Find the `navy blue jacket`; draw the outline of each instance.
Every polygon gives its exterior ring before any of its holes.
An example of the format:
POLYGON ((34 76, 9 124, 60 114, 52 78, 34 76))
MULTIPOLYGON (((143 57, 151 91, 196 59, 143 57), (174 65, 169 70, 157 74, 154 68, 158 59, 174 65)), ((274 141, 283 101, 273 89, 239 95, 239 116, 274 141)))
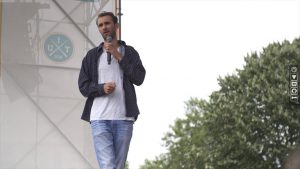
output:
MULTIPOLYGON (((136 120, 140 112, 138 108, 136 95, 134 85, 141 85, 143 82, 145 77, 146 71, 142 64, 142 62, 137 51, 133 47, 129 46, 128 47, 124 41, 118 41, 119 44, 125 46, 125 53, 122 59, 119 64, 122 69, 124 74, 123 82, 123 86, 125 94, 126 117, 134 117, 136 120)), ((88 51, 85 57, 83 58, 80 72, 78 81, 79 89, 83 96, 87 98, 83 112, 81 118, 83 120, 90 122, 90 116, 91 110, 93 103, 94 98, 103 96, 105 93, 103 88, 104 84, 98 84, 98 61, 103 51, 102 47, 103 43, 101 45, 92 49, 88 51)))

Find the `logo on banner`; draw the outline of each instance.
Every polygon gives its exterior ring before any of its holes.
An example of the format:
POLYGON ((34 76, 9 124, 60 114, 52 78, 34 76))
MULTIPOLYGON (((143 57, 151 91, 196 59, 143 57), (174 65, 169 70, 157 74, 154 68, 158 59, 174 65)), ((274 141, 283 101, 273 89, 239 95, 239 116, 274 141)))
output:
POLYGON ((299 101, 299 84, 298 86, 299 82, 299 73, 298 73, 299 71, 298 66, 294 65, 290 65, 292 66, 289 66, 289 71, 290 79, 289 83, 290 83, 289 91, 290 95, 289 94, 290 98, 290 102, 294 103, 295 104, 300 104, 299 101))
POLYGON ((48 58, 54 61, 61 62, 62 62, 66 60, 72 56, 73 52, 73 45, 70 39, 66 35, 60 34, 50 34, 46 39, 44 43, 44 51, 48 58))

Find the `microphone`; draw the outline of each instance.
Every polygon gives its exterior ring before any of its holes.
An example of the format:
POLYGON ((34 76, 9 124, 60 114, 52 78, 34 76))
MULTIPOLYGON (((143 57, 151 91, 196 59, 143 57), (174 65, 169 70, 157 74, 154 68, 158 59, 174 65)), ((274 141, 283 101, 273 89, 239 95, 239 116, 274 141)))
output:
MULTIPOLYGON (((108 64, 111 64, 111 53, 109 52, 107 52, 107 60, 108 64)), ((106 38, 106 42, 111 43, 112 41, 112 37, 111 36, 107 36, 106 38)))

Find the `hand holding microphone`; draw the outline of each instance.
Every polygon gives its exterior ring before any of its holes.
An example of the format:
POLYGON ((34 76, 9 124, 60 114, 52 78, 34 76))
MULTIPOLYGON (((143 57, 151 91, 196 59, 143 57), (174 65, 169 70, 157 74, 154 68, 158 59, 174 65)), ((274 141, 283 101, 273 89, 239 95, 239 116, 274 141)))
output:
POLYGON ((113 40, 111 36, 108 36, 105 38, 104 47, 106 49, 107 55, 107 63, 110 64, 111 64, 112 56, 112 54, 114 58, 118 61, 120 61, 121 60, 123 56, 122 55, 118 50, 117 48, 119 47, 116 45, 114 46, 112 42, 113 40))

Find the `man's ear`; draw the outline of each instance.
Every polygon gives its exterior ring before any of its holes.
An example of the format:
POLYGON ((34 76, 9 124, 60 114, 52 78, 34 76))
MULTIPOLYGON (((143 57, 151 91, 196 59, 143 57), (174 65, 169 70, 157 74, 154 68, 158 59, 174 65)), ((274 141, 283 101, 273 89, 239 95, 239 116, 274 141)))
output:
POLYGON ((119 23, 116 23, 115 25, 118 30, 120 26, 119 27, 119 23))

